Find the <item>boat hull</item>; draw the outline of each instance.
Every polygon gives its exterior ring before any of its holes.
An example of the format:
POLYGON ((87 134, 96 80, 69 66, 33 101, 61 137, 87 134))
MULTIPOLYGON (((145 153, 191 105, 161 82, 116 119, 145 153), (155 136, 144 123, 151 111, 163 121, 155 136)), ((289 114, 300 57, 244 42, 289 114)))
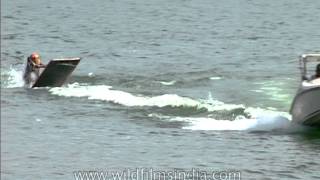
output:
POLYGON ((290 112, 292 116, 292 121, 299 124, 308 125, 306 126, 320 127, 320 88, 319 86, 313 87, 304 87, 302 86, 299 90, 293 101, 290 112))

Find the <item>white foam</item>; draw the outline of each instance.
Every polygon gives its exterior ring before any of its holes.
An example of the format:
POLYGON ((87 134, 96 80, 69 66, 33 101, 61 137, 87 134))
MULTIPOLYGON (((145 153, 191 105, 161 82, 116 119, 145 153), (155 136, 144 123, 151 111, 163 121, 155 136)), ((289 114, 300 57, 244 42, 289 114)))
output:
POLYGON ((94 75, 94 73, 93 72, 89 72, 88 75, 89 77, 93 77, 94 75))
POLYGON ((34 119, 38 122, 39 122, 43 121, 39 118, 34 119))
POLYGON ((177 82, 175 81, 167 81, 169 82, 165 81, 160 81, 161 84, 164 85, 168 86, 173 85, 177 82))
POLYGON ((48 91, 55 95, 70 97, 86 97, 89 99, 101 100, 120 104, 126 106, 143 106, 166 107, 164 106, 178 107, 185 106, 183 107, 205 108, 210 112, 217 113, 214 111, 227 111, 239 108, 243 108, 245 113, 249 114, 250 118, 246 118, 242 115, 238 115, 234 120, 226 119, 222 120, 218 120, 208 117, 173 117, 156 114, 149 114, 149 117, 153 117, 164 120, 173 121, 184 121, 190 124, 184 127, 184 129, 197 130, 252 130, 267 131, 277 129, 287 128, 290 123, 290 115, 285 112, 280 112, 273 108, 264 109, 260 108, 246 107, 243 105, 227 104, 213 99, 210 92, 207 99, 203 100, 196 100, 186 97, 182 97, 175 94, 167 94, 151 97, 139 95, 134 95, 130 93, 118 90, 114 90, 111 86, 101 85, 93 86, 79 85, 77 82, 66 87, 60 87, 52 88, 48 91))
POLYGON ((269 107, 268 109, 259 108, 259 107, 254 108, 252 107, 247 107, 244 112, 249 114, 250 116, 255 118, 259 117, 268 116, 281 116, 289 120, 293 119, 292 118, 291 116, 288 112, 276 111, 276 109, 274 108, 269 107))
POLYGON ((183 118, 179 117, 181 118, 175 118, 171 120, 182 121, 187 121, 191 124, 189 126, 183 127, 183 129, 198 130, 245 130, 255 125, 257 123, 256 122, 253 118, 252 120, 248 119, 242 120, 236 120, 232 121, 228 120, 218 120, 211 118, 183 118))
POLYGON ((221 80, 223 78, 221 77, 211 77, 208 79, 213 80, 221 80))
POLYGON ((205 100, 196 100, 186 97, 182 97, 178 95, 174 94, 166 94, 158 96, 151 97, 139 95, 134 95, 130 93, 122 91, 117 90, 113 90, 111 86, 102 85, 92 86, 82 86, 78 84, 73 84, 66 87, 61 87, 53 88, 49 90, 52 94, 69 97, 87 97, 90 99, 102 100, 119 104, 126 106, 148 106, 163 107, 167 106, 176 107, 182 106, 187 107, 201 108, 205 108, 209 111, 229 110, 237 108, 242 108, 244 105, 238 105, 226 104, 222 102, 215 100, 211 99, 205 100))
POLYGON ((290 127, 290 123, 291 124, 289 120, 282 116, 274 116, 271 115, 267 116, 261 116, 257 118, 247 119, 243 117, 239 118, 235 118, 237 119, 232 121, 230 120, 218 120, 211 118, 201 118, 183 117, 179 117, 171 118, 171 121, 182 121, 189 122, 188 126, 183 127, 183 129, 196 130, 214 130, 219 131, 223 130, 242 131, 246 130, 251 131, 269 131, 277 129, 288 129, 288 127, 290 127))
POLYGON ((208 95, 207 99, 202 100, 198 100, 201 102, 201 107, 204 108, 205 108, 209 111, 219 111, 224 110, 229 111, 234 109, 245 108, 245 106, 241 104, 226 104, 220 101, 213 99, 212 96, 211 92, 209 92, 208 95))
POLYGON ((282 129, 281 130, 291 131, 298 128, 293 126, 290 120, 291 116, 287 113, 273 110, 258 108, 254 108, 250 107, 245 109, 245 113, 247 113, 252 117, 247 118, 242 115, 238 115, 234 120, 226 119, 222 119, 218 120, 210 117, 210 115, 207 117, 174 117, 166 116, 158 114, 149 114, 149 117, 154 117, 162 120, 173 121, 181 121, 189 123, 185 127, 184 125, 183 129, 196 130, 212 130, 219 131, 223 130, 224 131, 228 130, 235 131, 269 131, 282 129))
POLYGON ((23 87, 24 85, 23 76, 23 72, 22 70, 18 70, 12 67, 9 67, 11 68, 7 71, 3 71, 5 72, 1 73, 1 78, 2 84, 4 88, 10 88, 23 87))
POLYGON ((159 96, 151 97, 140 96, 136 95, 136 96, 130 93, 122 91, 116 90, 112 90, 110 86, 101 85, 97 86, 84 86, 72 85, 67 87, 53 88, 49 90, 52 94, 61 96, 74 97, 88 97, 88 99, 92 99, 103 100, 123 105, 128 106, 156 106, 160 107, 169 106, 185 106, 183 105, 192 106, 196 106, 199 104, 198 102, 188 98, 182 97, 172 94, 167 94, 159 96))

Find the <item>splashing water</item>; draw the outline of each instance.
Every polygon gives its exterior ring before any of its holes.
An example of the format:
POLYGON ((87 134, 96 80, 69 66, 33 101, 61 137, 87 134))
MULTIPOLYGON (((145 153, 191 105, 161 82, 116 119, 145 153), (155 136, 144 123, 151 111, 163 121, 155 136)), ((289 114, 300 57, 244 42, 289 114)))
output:
POLYGON ((1 72, 1 87, 4 88, 13 88, 22 87, 24 86, 23 75, 23 70, 18 70, 12 67, 10 67, 9 70, 1 72))
POLYGON ((184 127, 184 129, 197 130, 234 130, 265 131, 269 131, 277 129, 287 129, 290 125, 291 124, 289 120, 282 116, 263 116, 256 118, 252 119, 238 118, 237 119, 233 121, 227 120, 218 120, 210 118, 182 118, 180 117, 174 118, 171 120, 184 121, 190 122, 189 126, 184 127))
POLYGON ((165 116, 157 114, 149 114, 148 117, 154 117, 159 119, 173 122, 177 121, 178 122, 185 122, 189 123, 183 127, 183 129, 194 130, 204 130, 227 131, 264 131, 283 130, 293 132, 302 129, 299 125, 292 124, 290 120, 283 116, 277 115, 263 115, 256 118, 250 118, 248 119, 242 116, 241 115, 237 116, 235 120, 218 120, 213 118, 205 117, 175 117, 165 116))
POLYGON ((197 130, 246 130, 246 129, 254 124, 254 122, 248 119, 238 120, 233 121, 227 120, 217 120, 210 118, 184 118, 179 117, 171 119, 174 121, 185 121, 190 123, 190 125, 185 127, 184 128, 184 129, 197 130))

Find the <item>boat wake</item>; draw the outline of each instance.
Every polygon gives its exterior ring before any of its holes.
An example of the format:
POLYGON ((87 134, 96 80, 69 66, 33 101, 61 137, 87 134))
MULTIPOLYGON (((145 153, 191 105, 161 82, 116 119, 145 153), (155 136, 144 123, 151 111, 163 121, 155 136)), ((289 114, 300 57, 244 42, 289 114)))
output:
MULTIPOLYGON (((273 108, 267 109, 252 107, 247 107, 241 104, 229 104, 213 99, 210 93, 207 99, 194 99, 187 97, 183 97, 176 94, 165 94, 157 96, 134 95, 128 92, 113 89, 111 86, 103 85, 91 85, 75 83, 74 84, 70 84, 65 87, 60 87, 50 88, 49 92, 54 95, 69 97, 78 97, 87 98, 90 100, 99 100, 117 104, 129 107, 151 107, 152 109, 149 117, 167 121, 174 121, 185 122, 182 128, 190 130, 234 130, 241 131, 245 130, 252 131, 269 131, 277 129, 287 129, 292 128, 290 115, 286 112, 281 112, 274 109, 273 108), (176 110, 174 114, 169 114, 174 110, 176 110)), ((2 88, 12 88, 23 87, 22 73, 23 72, 10 67, 9 71, 5 71, 1 73, 2 88)))
POLYGON ((113 90, 111 86, 102 85, 92 86, 82 86, 77 83, 68 85, 67 87, 60 87, 52 88, 49 90, 52 94, 61 96, 72 97, 86 97, 89 99, 102 100, 119 104, 126 106, 141 106, 164 107, 168 106, 175 107, 193 107, 199 109, 205 108, 209 111, 230 110, 241 108, 245 107, 242 105, 234 105, 226 104, 220 101, 212 100, 209 102, 195 100, 187 97, 182 97, 178 95, 174 94, 166 94, 158 96, 150 97, 145 96, 141 95, 134 95, 130 93, 118 90, 113 90))
POLYGON ((192 111, 202 110, 207 112, 205 117, 179 116, 169 116, 163 113, 153 113, 149 114, 149 117, 167 121, 172 121, 187 122, 183 129, 196 130, 238 130, 261 131, 269 131, 279 129, 287 129, 291 126, 289 113, 259 108, 247 107, 243 105, 227 104, 217 100, 212 99, 210 93, 207 99, 193 99, 188 97, 184 97, 174 94, 167 94, 151 97, 140 95, 134 95, 130 93, 118 90, 114 90, 111 86, 101 85, 94 86, 80 85, 76 83, 64 87, 52 88, 48 91, 55 95, 69 97, 83 97, 94 100, 100 100, 118 104, 130 107, 142 107, 167 108, 180 108, 182 111, 186 109, 192 111), (223 117, 224 114, 228 114, 228 112, 232 114, 232 116, 225 116, 225 119, 216 119, 217 114, 222 114, 218 117, 223 117))
MULTIPOLYGON (((278 115, 280 116, 259 116, 261 117, 247 119, 240 116, 233 120, 217 120, 212 118, 194 117, 160 117, 165 118, 171 121, 186 122, 189 124, 185 126, 184 125, 183 129, 196 130, 205 130, 228 131, 257 131, 261 132, 266 131, 289 130, 292 130, 293 125, 289 122, 291 121, 285 117, 278 115)), ((156 115, 150 114, 150 116, 158 116, 156 115)))

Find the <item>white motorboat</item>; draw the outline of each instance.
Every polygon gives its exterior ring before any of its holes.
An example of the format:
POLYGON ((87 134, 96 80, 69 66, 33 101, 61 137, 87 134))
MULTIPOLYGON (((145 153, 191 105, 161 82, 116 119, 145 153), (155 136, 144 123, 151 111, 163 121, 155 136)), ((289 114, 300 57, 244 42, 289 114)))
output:
POLYGON ((318 69, 316 71, 320 69, 320 54, 304 54, 300 56, 300 62, 301 76, 302 78, 300 86, 296 95, 292 103, 290 112, 292 116, 292 121, 299 124, 316 127, 320 127, 320 77, 316 76, 317 75, 310 76, 311 73, 315 74, 314 70, 316 66, 318 69), (311 66, 310 68, 310 64, 314 64, 311 66))

